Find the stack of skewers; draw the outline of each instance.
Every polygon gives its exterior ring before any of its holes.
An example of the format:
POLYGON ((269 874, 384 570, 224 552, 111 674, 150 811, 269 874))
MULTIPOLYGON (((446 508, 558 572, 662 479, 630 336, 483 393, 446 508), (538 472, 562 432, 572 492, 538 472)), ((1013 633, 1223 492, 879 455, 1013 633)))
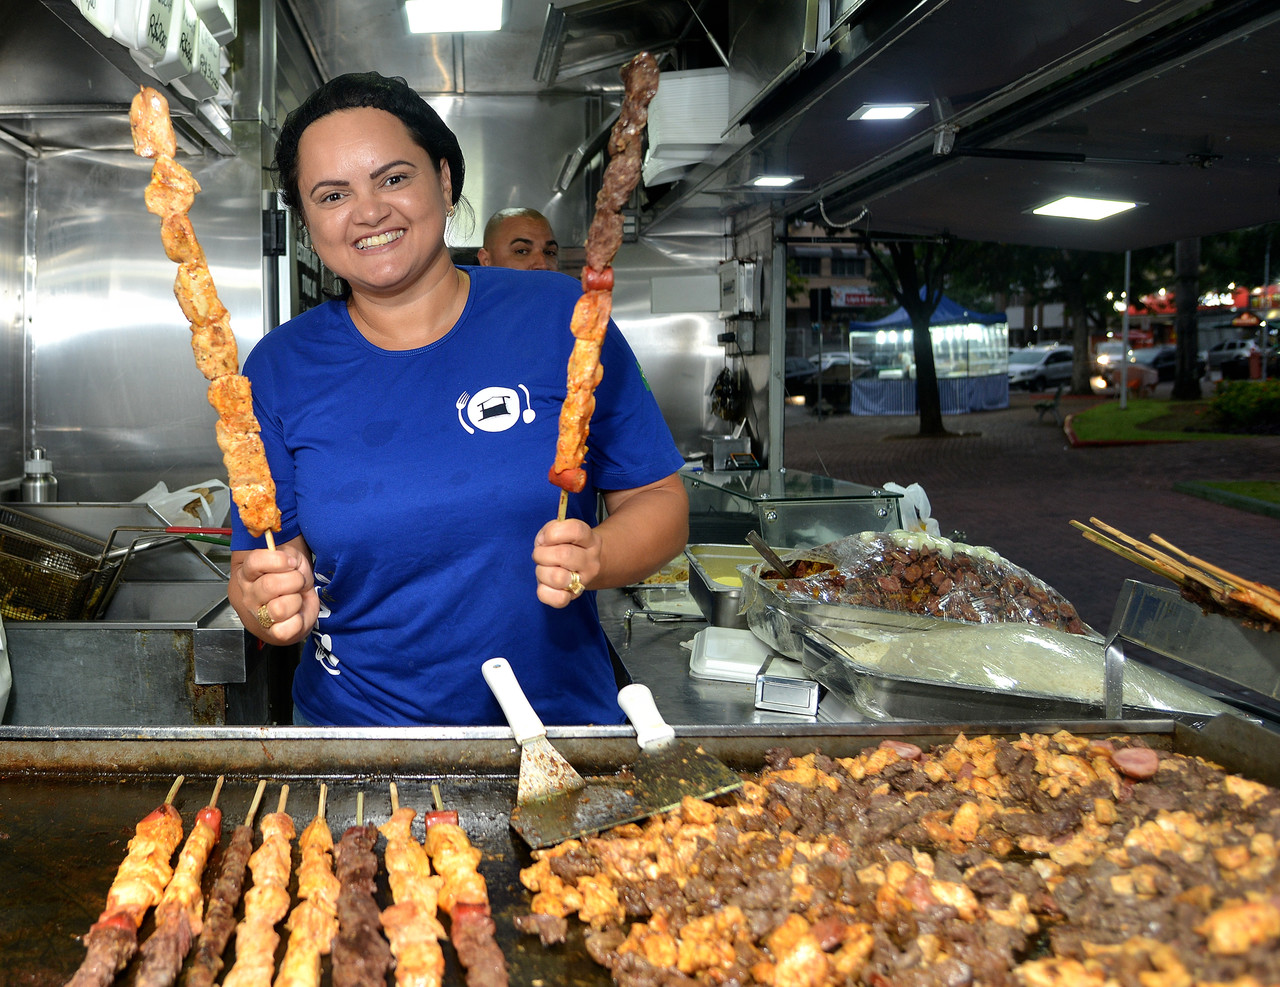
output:
POLYGON ((1237 618, 1248 626, 1269 631, 1280 627, 1280 590, 1245 578, 1188 553, 1156 534, 1149 535, 1152 545, 1142 542, 1091 516, 1092 528, 1078 521, 1070 522, 1089 540, 1173 582, 1179 589, 1183 597, 1199 606, 1207 613, 1216 613, 1237 618))

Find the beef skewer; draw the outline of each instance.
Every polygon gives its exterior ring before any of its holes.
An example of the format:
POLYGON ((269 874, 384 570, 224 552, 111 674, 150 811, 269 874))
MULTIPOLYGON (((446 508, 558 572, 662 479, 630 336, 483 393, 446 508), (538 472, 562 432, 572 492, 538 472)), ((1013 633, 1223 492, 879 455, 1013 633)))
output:
POLYGON ((207 398, 219 415, 215 433, 228 473, 228 481, 245 527, 256 536, 265 534, 269 547, 274 549, 273 532, 280 529, 280 513, 275 502, 275 489, 253 411, 249 380, 240 375, 236 343, 228 312, 218 297, 208 265, 187 214, 200 187, 194 176, 175 160, 176 142, 167 100, 156 90, 143 86, 133 99, 129 116, 135 154, 155 161, 145 195, 146 209, 161 218, 161 238, 167 256, 179 265, 173 288, 181 309, 190 323, 192 345, 198 368, 210 382, 207 398))
POLYGON ((332 943, 331 976, 333 987, 385 987, 386 974, 392 963, 390 945, 381 933, 378 907, 374 897, 378 862, 373 850, 379 836, 378 828, 363 823, 363 791, 357 794, 357 823, 346 830, 335 850, 335 871, 341 883, 341 889, 337 900, 338 932, 332 943))
POLYGON ((270 987, 275 966, 275 952, 280 939, 275 927, 287 914, 291 900, 289 890, 292 857, 291 844, 294 834, 293 820, 285 813, 289 787, 283 784, 276 812, 265 815, 261 821, 262 843, 250 857, 248 864, 254 883, 244 895, 244 917, 235 929, 236 960, 223 982, 223 987, 270 987))
POLYGON ((417 812, 399 804, 397 785, 393 780, 390 784, 392 815, 379 829, 388 841, 383 855, 395 903, 382 911, 380 919, 396 961, 395 980, 398 987, 440 987, 445 967, 444 955, 439 941, 447 936, 437 917, 438 892, 443 880, 431 872, 430 860, 424 846, 412 836, 411 827, 417 812))
POLYGON ((575 340, 568 364, 566 397, 561 409, 555 458, 548 475, 551 483, 561 488, 558 516, 562 521, 566 515, 568 493, 582 491, 587 477, 583 469, 590 418, 595 407, 594 390, 603 375, 599 357, 611 312, 613 280, 612 261, 621 242, 623 224, 622 209, 634 190, 642 167, 642 134, 647 123, 648 107, 658 88, 658 66, 652 54, 640 53, 621 69, 625 97, 608 142, 610 157, 596 201, 596 207, 586 242, 586 262, 582 272, 583 294, 576 305, 570 327, 575 340))
POLYGON ((286 923, 289 935, 285 956, 282 960, 274 987, 318 987, 321 974, 321 957, 329 954, 332 941, 337 931, 336 903, 341 888, 333 869, 333 841, 325 816, 327 785, 321 783, 317 815, 304 830, 298 841, 301 855, 297 873, 299 902, 293 909, 286 923))
POLYGON ((258 809, 266 784, 266 780, 260 780, 243 823, 237 826, 224 853, 219 873, 210 895, 210 899, 195 948, 192 964, 184 979, 184 987, 211 987, 224 965, 222 957, 235 925, 234 913, 241 899, 245 872, 252 849, 253 832, 252 823, 258 809))
POLYGON ((156 926, 141 948, 142 960, 135 984, 139 987, 170 987, 177 976, 196 936, 201 932, 203 916, 202 876, 211 852, 220 840, 222 815, 216 804, 223 782, 223 776, 218 777, 209 803, 200 810, 179 855, 178 864, 156 908, 156 926))
POLYGON ((436 809, 426 815, 426 845, 432 864, 443 881, 438 902, 450 917, 450 939, 464 971, 467 987, 508 987, 508 973, 504 956, 494 937, 496 927, 492 919, 486 881, 477 869, 482 854, 471 843, 459 824, 457 811, 443 809, 438 785, 432 784, 432 790, 436 809))
POLYGON ((138 950, 137 931, 149 910, 158 903, 173 874, 170 861, 183 835, 182 819, 172 803, 185 776, 178 776, 162 804, 136 824, 134 836, 129 842, 126 856, 118 868, 108 892, 105 907, 84 938, 87 954, 66 987, 107 987, 138 950))

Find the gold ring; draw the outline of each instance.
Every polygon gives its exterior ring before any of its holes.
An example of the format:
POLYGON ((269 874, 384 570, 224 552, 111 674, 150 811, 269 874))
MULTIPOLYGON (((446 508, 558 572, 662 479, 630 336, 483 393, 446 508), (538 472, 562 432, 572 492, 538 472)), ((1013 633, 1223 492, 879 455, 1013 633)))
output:
POLYGON ((268 611, 267 604, 263 603, 256 611, 256 616, 259 622, 264 629, 270 629, 276 621, 270 615, 268 611))
POLYGON ((581 581, 579 573, 575 571, 571 571, 571 577, 568 584, 567 589, 576 599, 584 591, 584 587, 581 581))

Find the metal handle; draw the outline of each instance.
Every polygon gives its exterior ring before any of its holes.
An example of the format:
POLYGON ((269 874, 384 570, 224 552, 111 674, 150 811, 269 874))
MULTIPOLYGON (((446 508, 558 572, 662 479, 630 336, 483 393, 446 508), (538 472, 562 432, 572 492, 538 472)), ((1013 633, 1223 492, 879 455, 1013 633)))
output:
POLYGON ((513 671, 505 658, 497 657, 483 663, 481 672, 504 713, 517 741, 522 745, 532 739, 546 735, 545 727, 526 697, 513 671))
POLYGON ((657 709, 653 696, 648 687, 640 683, 633 683, 623 688, 618 695, 618 702, 637 732, 637 741, 642 749, 647 749, 651 746, 675 738, 674 729, 667 724, 657 709))

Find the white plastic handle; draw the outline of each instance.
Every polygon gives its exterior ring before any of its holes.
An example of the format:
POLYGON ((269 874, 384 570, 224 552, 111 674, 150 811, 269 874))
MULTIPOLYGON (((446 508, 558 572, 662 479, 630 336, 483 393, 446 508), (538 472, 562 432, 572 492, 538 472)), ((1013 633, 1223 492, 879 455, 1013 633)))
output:
POLYGON ((642 749, 646 749, 655 744, 675 738, 674 729, 667 724, 657 709, 652 693, 648 687, 640 683, 633 683, 621 689, 618 695, 618 702, 637 732, 637 742, 642 749))
POLYGON ((505 658, 497 657, 484 662, 482 669, 483 676, 501 707, 518 742, 523 745, 526 741, 546 735, 545 727, 526 697, 511 667, 505 658))

